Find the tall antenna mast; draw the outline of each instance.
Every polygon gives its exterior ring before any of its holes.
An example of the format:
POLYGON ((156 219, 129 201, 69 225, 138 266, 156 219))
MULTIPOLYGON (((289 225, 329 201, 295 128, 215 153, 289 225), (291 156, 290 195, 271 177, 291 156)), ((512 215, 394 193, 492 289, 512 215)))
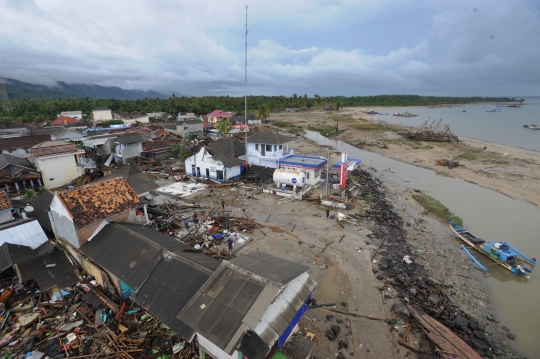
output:
POLYGON ((10 102, 4 85, 3 82, 1 75, 0 76, 0 99, 4 114, 5 113, 10 114, 12 110, 10 102))
POLYGON ((248 6, 246 4, 246 13, 245 40, 245 112, 245 125, 244 129, 245 137, 245 141, 246 161, 247 159, 248 152, 247 139, 247 38, 248 34, 247 21, 248 6))

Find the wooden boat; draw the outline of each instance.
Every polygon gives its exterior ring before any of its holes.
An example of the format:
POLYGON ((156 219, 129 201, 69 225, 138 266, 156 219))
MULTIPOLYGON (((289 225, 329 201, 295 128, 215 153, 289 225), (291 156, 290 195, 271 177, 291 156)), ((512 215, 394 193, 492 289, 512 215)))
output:
MULTIPOLYGON (((533 268, 536 264, 536 259, 528 257, 522 253, 510 244, 506 242, 487 242, 480 238, 476 237, 452 220, 448 219, 452 231, 464 242, 471 248, 475 249, 506 269, 517 275, 522 276, 528 279, 533 268)), ((487 267, 482 265, 468 250, 463 244, 461 247, 466 253, 482 270, 487 271, 487 267)))

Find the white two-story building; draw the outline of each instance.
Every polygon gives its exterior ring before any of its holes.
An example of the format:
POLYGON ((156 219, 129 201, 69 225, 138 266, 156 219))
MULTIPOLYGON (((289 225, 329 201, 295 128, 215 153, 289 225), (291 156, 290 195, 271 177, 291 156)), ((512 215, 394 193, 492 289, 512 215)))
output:
MULTIPOLYGON (((289 154, 288 143, 294 139, 277 133, 269 132, 260 132, 255 134, 247 139, 247 154, 238 158, 246 160, 249 165, 256 165, 274 168, 278 168, 278 161, 289 154)), ((290 153, 293 153, 292 149, 290 153)))

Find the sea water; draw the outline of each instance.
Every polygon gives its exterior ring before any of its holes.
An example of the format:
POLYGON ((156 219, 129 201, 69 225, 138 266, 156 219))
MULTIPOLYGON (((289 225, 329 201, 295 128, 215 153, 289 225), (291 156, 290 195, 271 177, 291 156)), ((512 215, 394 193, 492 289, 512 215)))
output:
POLYGON ((540 98, 526 98, 521 107, 514 108, 510 107, 496 107, 496 104, 467 105, 454 105, 450 107, 398 108, 385 108, 377 110, 386 115, 371 115, 376 119, 403 124, 407 126, 416 127, 427 121, 442 119, 444 123, 449 125, 453 133, 459 136, 540 152, 540 130, 531 130, 522 126, 531 123, 540 125, 540 98), (406 111, 419 115, 414 117, 393 116, 394 113, 402 113, 406 111), (486 112, 492 109, 502 109, 502 112, 486 112))

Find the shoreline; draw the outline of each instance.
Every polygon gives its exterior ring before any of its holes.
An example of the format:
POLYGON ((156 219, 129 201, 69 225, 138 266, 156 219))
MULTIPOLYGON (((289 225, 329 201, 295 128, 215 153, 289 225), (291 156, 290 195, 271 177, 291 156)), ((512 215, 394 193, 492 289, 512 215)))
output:
POLYGON ((324 133, 335 129, 337 118, 339 131, 330 135, 330 139, 343 141, 355 147, 406 163, 433 170, 439 175, 455 177, 504 194, 514 199, 540 207, 540 157, 540 153, 533 151, 471 138, 459 137, 460 143, 408 140, 398 134, 411 127, 390 121, 385 121, 386 125, 381 125, 379 121, 366 113, 372 108, 357 107, 344 109, 338 113, 327 113, 328 120, 324 123, 324 112, 320 110, 309 113, 272 113, 268 124, 277 123, 280 129, 296 133, 303 129, 307 129, 324 133), (452 169, 437 164, 443 161, 457 161, 460 165, 452 169), (383 143, 387 148, 377 147, 383 143))

